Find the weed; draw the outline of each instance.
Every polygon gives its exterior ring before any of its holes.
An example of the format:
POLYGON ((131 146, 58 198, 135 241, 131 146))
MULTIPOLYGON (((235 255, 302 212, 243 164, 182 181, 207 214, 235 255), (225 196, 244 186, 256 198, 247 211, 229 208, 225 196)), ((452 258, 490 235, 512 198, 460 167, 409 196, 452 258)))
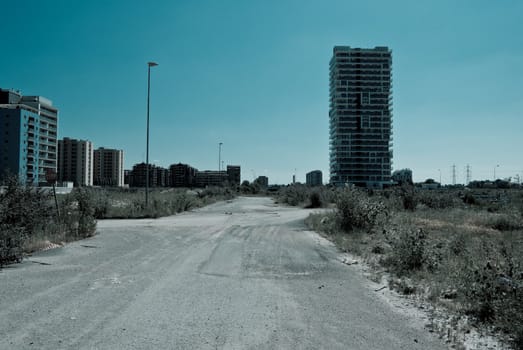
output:
POLYGON ((315 192, 311 192, 309 196, 309 200, 310 204, 306 207, 311 208, 318 208, 322 206, 322 202, 320 196, 320 195, 318 192, 314 191, 315 192))
POLYGON ((372 229, 383 219, 387 217, 388 211, 383 201, 377 198, 367 196, 364 192, 356 189, 348 189, 340 194, 336 203, 338 212, 338 220, 340 228, 346 232, 350 232, 356 229, 364 229, 368 231, 372 229))
POLYGON ((420 228, 410 227, 402 228, 400 234, 395 234, 390 243, 392 248, 391 255, 386 259, 386 263, 394 272, 400 276, 405 275, 415 270, 420 270, 425 264, 427 260, 426 249, 426 234, 424 230, 420 228))

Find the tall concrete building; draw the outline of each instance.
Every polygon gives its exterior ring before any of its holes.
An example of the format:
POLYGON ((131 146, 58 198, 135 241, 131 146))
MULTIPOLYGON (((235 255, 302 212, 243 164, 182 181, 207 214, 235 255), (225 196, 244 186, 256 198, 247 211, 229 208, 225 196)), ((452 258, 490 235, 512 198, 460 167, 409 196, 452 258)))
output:
POLYGON ((306 184, 309 186, 321 186, 323 183, 322 176, 322 172, 319 170, 314 170, 306 174, 306 184))
POLYGON ((265 176, 261 175, 263 176, 258 176, 254 181, 254 183, 259 185, 261 187, 266 189, 269 185, 269 180, 267 176, 265 176))
POLYGON ((40 96, 24 96, 19 92, 11 90, 0 89, 0 177, 8 172, 19 176, 22 181, 29 184, 40 185, 46 185, 45 175, 47 171, 57 172, 57 134, 58 110, 52 105, 52 101, 40 96))
POLYGON ((231 185, 240 185, 241 179, 241 166, 237 165, 227 165, 227 168, 228 180, 231 185))
POLYGON ((191 187, 195 186, 195 180, 197 169, 192 167, 187 164, 177 163, 179 164, 173 164, 169 166, 170 179, 169 184, 173 187, 191 187))
POLYGON ((225 171, 206 170, 204 171, 196 171, 195 182, 195 186, 203 188, 210 186, 223 186, 228 183, 229 178, 229 174, 225 171))
POLYGON ((124 186, 124 155, 123 150, 111 149, 107 149, 102 147, 94 150, 94 184, 98 186, 111 186, 120 187, 124 186))
POLYGON ((65 138, 58 141, 58 169, 57 173, 59 182, 73 182, 75 186, 93 186, 93 147, 92 142, 85 140, 80 140, 65 138))
POLYGON ((392 58, 391 51, 386 47, 377 47, 373 49, 353 48, 346 46, 336 46, 333 50, 333 56, 330 62, 330 107, 329 111, 330 129, 330 182, 336 185, 353 184, 360 186, 380 188, 391 183, 392 151, 392 107, 391 70, 392 58))
POLYGON ((151 164, 147 164, 143 162, 142 163, 136 164, 132 168, 130 177, 131 179, 130 183, 130 187, 147 187, 147 169, 149 169, 149 182, 148 186, 152 188, 153 187, 158 187, 158 166, 151 164))

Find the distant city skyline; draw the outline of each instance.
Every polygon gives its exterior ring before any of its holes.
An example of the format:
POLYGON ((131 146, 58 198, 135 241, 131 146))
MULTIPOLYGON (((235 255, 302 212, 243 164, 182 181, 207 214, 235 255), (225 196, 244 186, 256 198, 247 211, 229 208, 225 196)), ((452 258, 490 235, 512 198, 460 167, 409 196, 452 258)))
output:
POLYGON ((305 174, 316 169, 323 171, 325 182, 329 177, 328 117, 329 61, 335 45, 358 47, 388 46, 393 51, 393 170, 411 168, 415 182, 431 178, 452 184, 452 166, 456 164, 456 182, 463 183, 466 178, 466 166, 470 164, 471 180, 487 179, 523 176, 523 163, 520 153, 523 146, 523 99, 520 78, 523 74, 523 45, 518 39, 523 33, 523 3, 515 0, 496 2, 485 0, 455 2, 450 0, 427 2, 389 1, 266 1, 262 2, 224 1, 177 2, 161 1, 151 4, 138 1, 43 2, 32 0, 11 3, 0 17, 9 34, 3 37, 3 53, 0 57, 0 87, 18 89, 25 95, 47 96, 59 111, 58 136, 92 141, 93 145, 125 150, 125 170, 145 160, 147 61, 160 63, 151 72, 151 132, 150 163, 165 167, 180 162, 202 169, 218 169, 218 145, 222 141, 221 158, 225 164, 240 164, 244 181, 267 175, 270 183, 290 183, 296 168, 297 181, 305 182, 305 174))

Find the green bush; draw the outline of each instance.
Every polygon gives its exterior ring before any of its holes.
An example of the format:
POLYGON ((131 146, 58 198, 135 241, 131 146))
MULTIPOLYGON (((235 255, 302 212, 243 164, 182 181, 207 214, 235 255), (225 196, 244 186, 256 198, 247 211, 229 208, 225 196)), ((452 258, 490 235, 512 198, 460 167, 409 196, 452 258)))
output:
POLYGON ((368 231, 372 229, 383 219, 388 216, 388 209, 380 198, 370 197, 362 191, 357 189, 347 189, 340 194, 336 202, 338 217, 338 222, 341 229, 346 232, 350 232, 356 229, 364 229, 368 231))
POLYGON ((47 225, 52 215, 52 209, 48 194, 44 193, 41 189, 22 184, 17 177, 9 176, 4 181, 5 189, 0 195, 0 266, 10 263, 21 261, 23 256, 25 242, 31 237, 45 231, 47 225))
POLYGON ((96 229, 95 208, 95 203, 92 191, 84 188, 77 188, 72 191, 72 193, 66 196, 62 204, 60 220, 65 229, 66 233, 64 238, 68 241, 89 237, 94 235, 96 229))
POLYGON ((422 269, 427 264, 427 236, 424 230, 420 228, 408 227, 403 227, 399 233, 394 235, 390 242, 392 249, 391 253, 385 261, 391 270, 400 276, 409 274, 413 271, 422 269))
POLYGON ((2 224, 0 224, 0 267, 11 263, 20 262, 23 258, 23 249, 24 243, 27 238, 27 232, 23 228, 19 227, 2 224))
POLYGON ((518 230, 523 229, 523 220, 519 217, 514 215, 506 214, 498 214, 493 217, 489 223, 489 226, 494 229, 501 231, 507 231, 518 230))
POLYGON ((449 191, 442 192, 431 190, 419 190, 417 193, 418 202, 431 209, 441 209, 452 208, 462 206, 462 202, 457 195, 449 191))
POLYGON ((402 186, 400 196, 402 200, 403 208, 403 209, 411 211, 413 211, 417 208, 418 201, 414 187, 410 186, 402 186))
POLYGON ((309 193, 310 189, 305 185, 295 184, 296 185, 291 185, 283 187, 279 190, 278 197, 279 202, 287 204, 293 206, 297 206, 304 205, 309 197, 309 193))
POLYGON ((314 191, 309 194, 309 200, 310 204, 306 207, 311 208, 319 208, 323 205, 322 204, 321 198, 319 193, 315 191, 314 191))

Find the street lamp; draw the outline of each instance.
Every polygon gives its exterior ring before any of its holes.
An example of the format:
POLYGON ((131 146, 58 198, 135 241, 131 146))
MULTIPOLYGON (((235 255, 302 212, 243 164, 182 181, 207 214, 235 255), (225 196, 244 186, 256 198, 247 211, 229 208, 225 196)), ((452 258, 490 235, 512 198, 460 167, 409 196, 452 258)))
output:
POLYGON ((439 173, 439 183, 441 187, 441 169, 438 169, 439 173))
POLYGON ((146 130, 147 128, 146 141, 146 181, 145 202, 145 206, 148 207, 148 203, 149 181, 149 122, 150 92, 150 75, 151 67, 157 66, 158 64, 154 62, 148 62, 148 80, 147 103, 147 125, 146 130))
POLYGON ((219 144, 219 160, 218 164, 219 166, 218 170, 221 171, 221 148, 223 143, 221 141, 219 144))

